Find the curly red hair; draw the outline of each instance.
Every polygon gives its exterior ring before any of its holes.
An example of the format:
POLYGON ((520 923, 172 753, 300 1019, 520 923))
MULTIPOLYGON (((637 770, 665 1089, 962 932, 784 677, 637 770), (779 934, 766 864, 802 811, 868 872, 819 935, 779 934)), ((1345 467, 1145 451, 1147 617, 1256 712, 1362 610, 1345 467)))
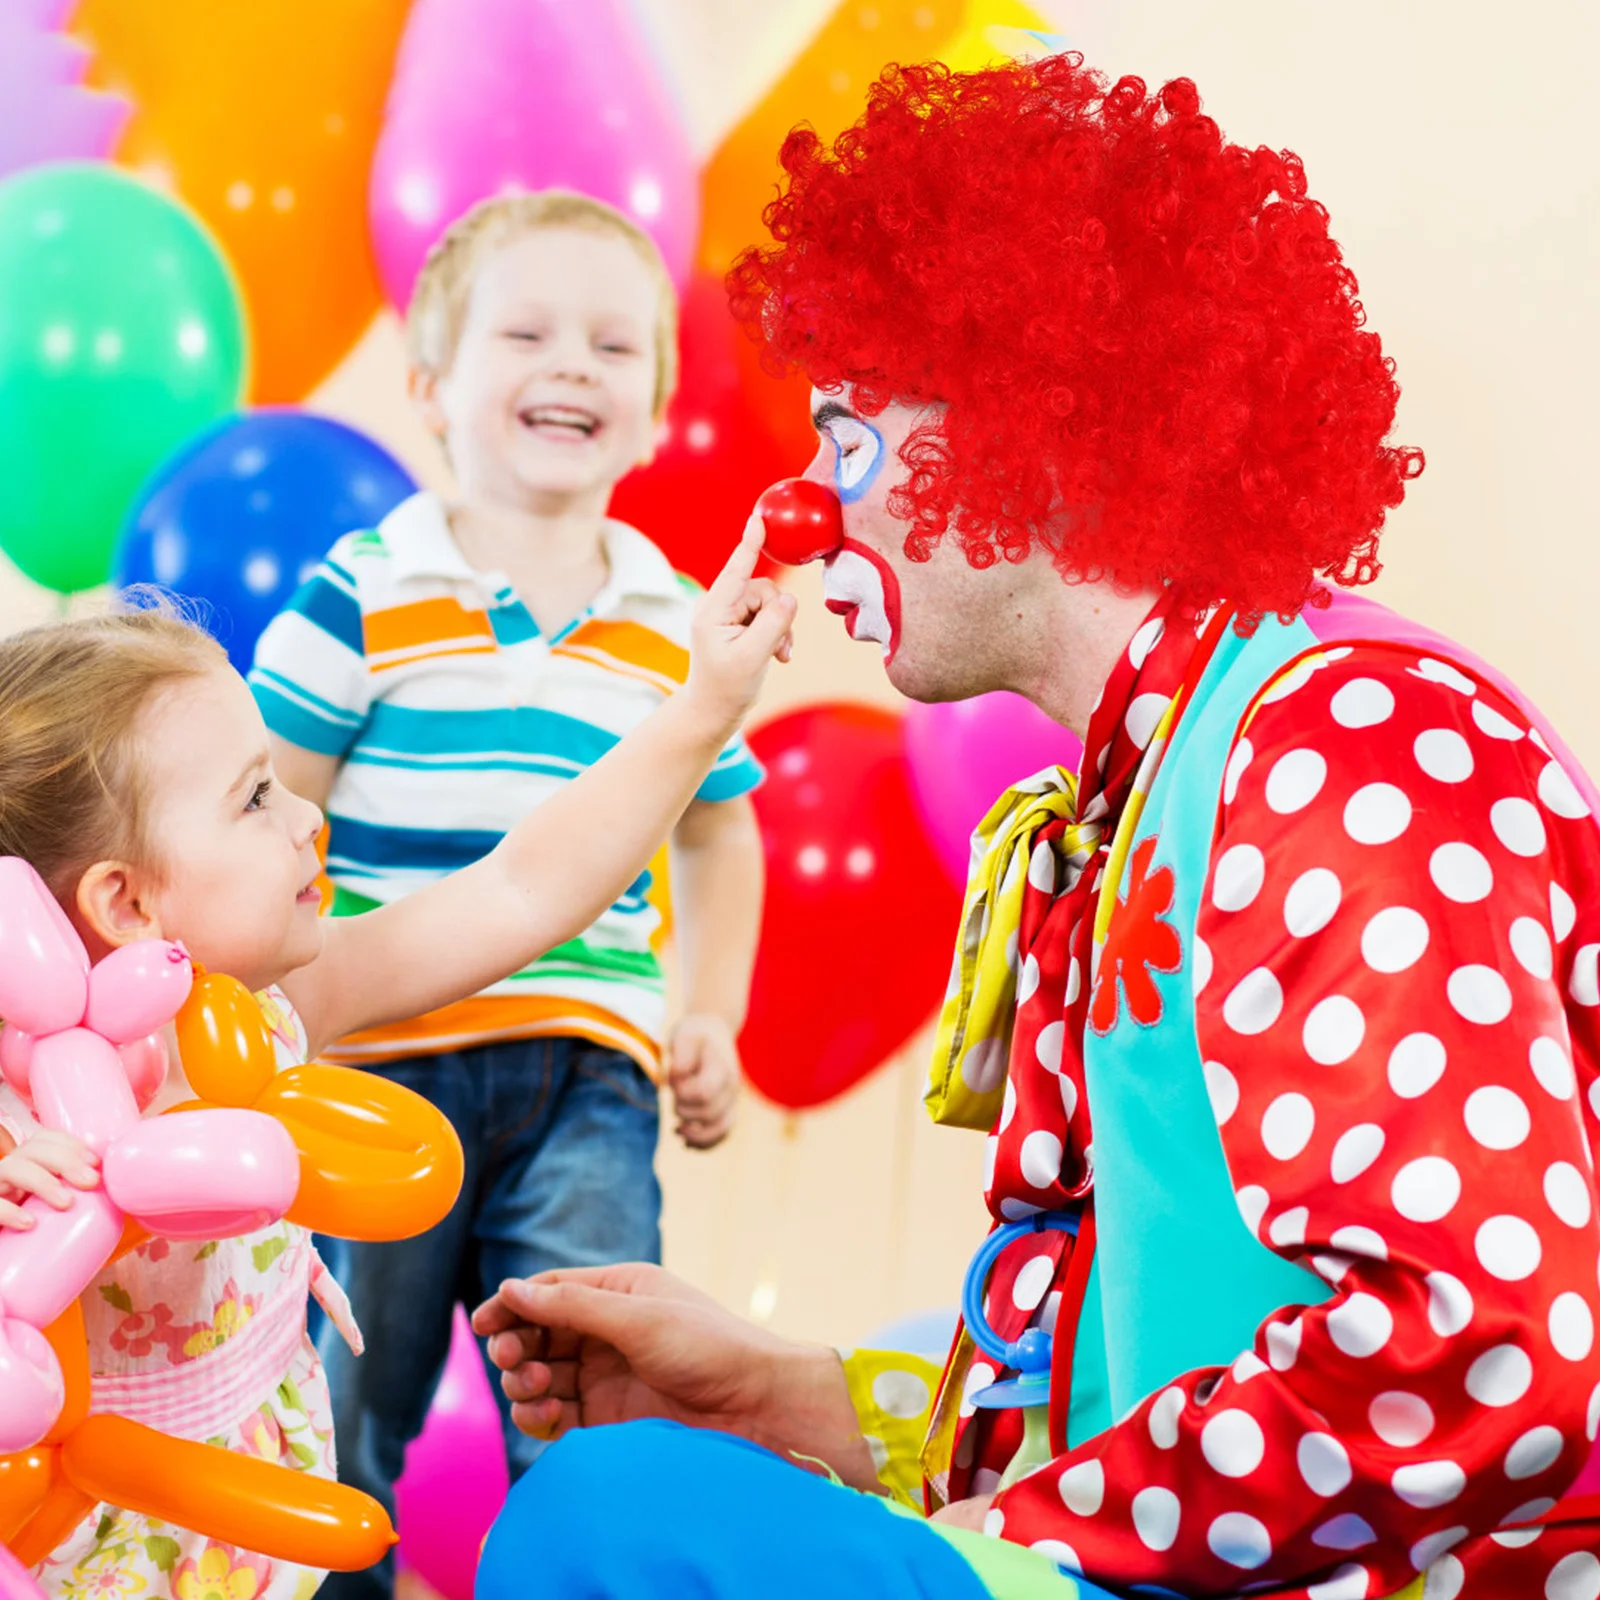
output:
POLYGON ((1316 594, 1319 575, 1356 585, 1377 575, 1377 531, 1424 463, 1420 451, 1385 446, 1400 389, 1377 336, 1366 330, 1356 284, 1294 154, 1228 144, 1185 78, 1151 94, 1136 76, 1110 84, 1074 53, 964 75, 935 64, 886 67, 860 120, 827 148, 808 127, 792 130, 781 151, 788 182, 765 216, 776 245, 742 252, 727 279, 735 316, 764 344, 769 368, 802 367, 816 386, 854 385, 856 407, 871 415, 892 400, 947 403, 941 424, 916 430, 900 452, 910 474, 889 507, 910 524, 906 554, 924 560, 947 530, 979 568, 1046 544, 1064 573, 1137 587, 1169 583, 1195 608, 1227 598, 1247 617, 1296 611, 1316 594))

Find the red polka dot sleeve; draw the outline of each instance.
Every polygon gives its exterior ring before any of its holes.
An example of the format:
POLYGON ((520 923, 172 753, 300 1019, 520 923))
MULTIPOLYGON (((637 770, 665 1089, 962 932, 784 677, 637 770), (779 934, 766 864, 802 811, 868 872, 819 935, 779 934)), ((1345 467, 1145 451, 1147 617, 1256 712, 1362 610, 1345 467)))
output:
POLYGON ((1241 1213, 1265 1245, 1320 1274, 1334 1289, 1324 1305, 1276 1313, 1229 1369, 1187 1373, 1117 1426, 1002 1495, 992 1527, 1111 1583, 1168 1585, 1187 1594, 1222 1594, 1271 1579, 1320 1600, 1389 1596, 1431 1566, 1428 1596, 1536 1594, 1593 1532, 1493 1533, 1546 1511, 1584 1465, 1600 1416, 1600 1354, 1594 1346, 1600 1237, 1588 1116, 1598 1115, 1596 1009, 1600 1000, 1596 830, 1574 786, 1509 700, 1444 663, 1373 645, 1286 680, 1256 714, 1232 754, 1197 934, 1198 1025, 1208 1087, 1241 1213))

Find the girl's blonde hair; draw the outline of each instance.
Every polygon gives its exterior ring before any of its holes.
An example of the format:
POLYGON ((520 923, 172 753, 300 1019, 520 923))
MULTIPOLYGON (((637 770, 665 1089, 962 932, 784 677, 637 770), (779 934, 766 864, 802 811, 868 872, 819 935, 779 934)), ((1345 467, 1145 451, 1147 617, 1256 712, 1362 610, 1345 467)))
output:
POLYGON ((654 416, 660 419, 675 389, 678 375, 678 306, 676 292, 656 244, 630 218, 604 202, 576 192, 554 189, 497 195, 479 203, 457 220, 433 245, 416 280, 406 317, 406 341, 412 365, 436 376, 445 376, 453 362, 477 268, 488 253, 523 235, 547 229, 573 229, 617 237, 629 245, 649 269, 656 283, 654 416))
POLYGON ((41 626, 0 640, 0 855, 16 855, 29 862, 61 900, 70 901, 83 870, 102 859, 152 860, 145 829, 147 796, 132 746, 138 718, 162 690, 228 665, 223 648, 166 604, 151 608, 41 626))

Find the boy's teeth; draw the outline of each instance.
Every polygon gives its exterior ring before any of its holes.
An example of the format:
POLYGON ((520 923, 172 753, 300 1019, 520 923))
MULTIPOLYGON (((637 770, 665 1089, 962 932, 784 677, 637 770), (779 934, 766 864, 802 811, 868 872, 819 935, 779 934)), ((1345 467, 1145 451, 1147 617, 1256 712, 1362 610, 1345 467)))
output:
POLYGON ((592 433, 598 421, 592 414, 577 410, 558 407, 539 407, 524 413, 524 420, 531 425, 551 425, 575 427, 592 433))

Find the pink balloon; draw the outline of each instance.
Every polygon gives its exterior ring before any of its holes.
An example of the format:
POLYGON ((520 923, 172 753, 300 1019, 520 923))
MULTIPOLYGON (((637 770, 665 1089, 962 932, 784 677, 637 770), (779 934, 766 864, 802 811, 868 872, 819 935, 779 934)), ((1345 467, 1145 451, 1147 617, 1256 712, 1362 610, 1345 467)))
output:
POLYGON ((4 1546, 0 1544, 0 1600, 45 1600, 44 1592, 33 1578, 31 1572, 4 1546))
MULTIPOLYGON (((165 1083, 169 1069, 169 1057, 163 1038, 158 1034, 151 1035, 119 1045, 117 1051, 141 1112, 148 1107, 165 1083)), ((0 1034, 0 1066, 4 1065, 4 1037, 0 1034)))
POLYGON ((905 749, 913 793, 933 844, 953 882, 966 885, 972 833, 1001 794, 1016 782, 1054 764, 1076 772, 1083 751, 1079 738, 1019 695, 997 692, 947 704, 909 704, 905 716, 905 749))
POLYGON ((121 1045, 145 1037, 172 1020, 188 997, 193 983, 193 967, 182 945, 162 940, 141 940, 109 952, 90 972, 85 1026, 113 1042, 121 1045))
POLYGON ((396 1485, 399 1558, 447 1600, 471 1600, 481 1544, 506 1497, 508 1480, 500 1415, 490 1390, 477 1345, 462 1309, 456 1308, 449 1357, 422 1432, 407 1450, 404 1473, 396 1485))
POLYGON ((35 1041, 33 1036, 7 1023, 0 1031, 0 1075, 26 1105, 32 1107, 30 1080, 32 1054, 35 1041))
POLYGON ((53 0, 8 0, 0 9, 0 177, 46 161, 99 159, 107 156, 131 108, 118 98, 86 90, 80 86, 88 52, 81 44, 54 31, 68 7, 53 0))
POLYGON ((690 145, 669 89, 654 67, 642 33, 623 0, 415 0, 401 45, 370 181, 370 233, 382 280, 391 302, 404 308, 426 252, 447 226, 479 200, 508 190, 562 187, 605 200, 635 220, 656 241, 677 284, 685 283, 698 230, 698 188, 690 145))
POLYGON ((0 857, 0 1016, 35 1037, 73 1027, 82 1020, 87 1002, 89 960, 77 933, 32 866, 16 856, 0 857))
MULTIPOLYGON (((123 1216, 102 1188, 75 1192, 70 1207, 60 1212, 35 1197, 26 1201, 24 1208, 35 1221, 30 1230, 8 1230, 0 1235, 0 1304, 8 1318, 22 1319, 40 1330, 56 1319, 98 1273, 122 1237, 123 1216)), ((0 1399, 9 1399, 0 1384, 0 1399)))
POLYGON ((59 1415, 65 1396, 65 1385, 59 1362, 49 1342, 38 1329, 9 1316, 0 1322, 0 1386, 5 1390, 5 1410, 0 1419, 0 1451, 11 1452, 27 1449, 44 1437, 59 1415))
POLYGON ((30 1068, 30 1085, 37 1116, 43 1126, 65 1130, 102 1156, 113 1142, 137 1126, 140 1112, 117 1051, 108 1041, 84 1028, 73 1028, 35 1041, 30 1068))

